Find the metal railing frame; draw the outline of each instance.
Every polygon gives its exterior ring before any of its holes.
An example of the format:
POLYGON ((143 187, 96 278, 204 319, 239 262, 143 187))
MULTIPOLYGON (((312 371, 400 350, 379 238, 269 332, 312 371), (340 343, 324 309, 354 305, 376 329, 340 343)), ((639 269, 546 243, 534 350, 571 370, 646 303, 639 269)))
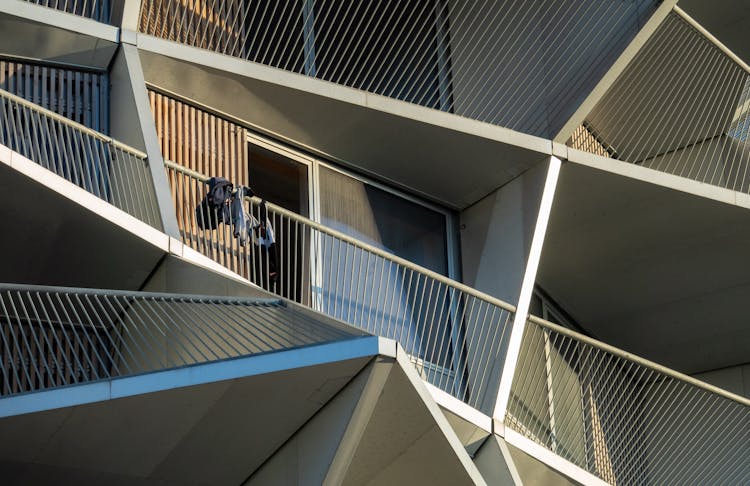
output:
POLYGON ((141 151, 121 142, 68 118, 7 91, 0 89, 0 97, 6 98, 54 120, 69 126, 84 133, 114 146, 135 156, 143 159, 147 159, 147 154, 141 151))
POLYGON ((584 343, 592 346, 619 357, 668 376, 687 383, 710 393, 718 395, 746 406, 750 407, 750 399, 743 397, 674 370, 610 345, 574 331, 533 315, 529 315, 528 320, 533 323, 567 336, 584 343))
MULTIPOLYGON (((267 202, 268 207, 281 214, 293 220, 353 245, 412 270, 422 273, 429 277, 463 292, 486 301, 509 312, 516 312, 516 307, 499 299, 483 293, 473 288, 444 276, 431 270, 427 269, 379 248, 364 242, 281 207, 267 202)), ((175 170, 207 184, 208 177, 196 171, 181 166, 165 159, 165 167, 175 170)), ((257 197, 247 198, 256 203, 260 203, 261 199, 257 197)))
POLYGON ((750 479, 750 462, 733 462, 742 456, 742 431, 750 425, 750 400, 538 317, 529 314, 524 337, 524 345, 513 386, 513 404, 509 406, 503 421, 506 427, 601 479, 616 484, 649 484, 657 480, 680 484, 714 484, 718 481, 750 479), (687 458, 669 458, 684 446, 690 451, 687 458), (577 408, 570 400, 580 401, 577 408))
POLYGON ((162 224, 156 193, 151 178, 147 154, 66 117, 11 93, 0 89, 0 100, 2 104, 0 115, 9 126, 3 127, 13 150, 37 164, 150 225, 161 230, 162 224))
POLYGON ((626 4, 594 2, 543 5, 536 8, 510 8, 503 2, 463 2, 453 7, 442 1, 417 5, 396 4, 344 3, 328 8, 309 8, 315 2, 266 6, 220 2, 208 7, 188 2, 144 0, 141 7, 139 31, 145 34, 324 80, 539 136, 554 135, 558 121, 571 109, 566 102, 575 97, 574 91, 588 86, 589 81, 577 71, 603 73, 611 57, 625 47, 639 25, 643 15, 650 15, 656 7, 651 2, 641 1, 626 4), (500 85, 513 74, 513 53, 525 49, 529 83, 500 85), (561 37, 571 45, 592 45, 599 51, 585 60, 583 68, 569 60, 576 57, 575 49, 562 49, 561 37), (545 32, 533 30, 535 15, 556 19, 545 32), (549 92, 561 93, 558 104, 543 101, 544 93, 537 88, 544 79, 549 92), (551 79, 546 79, 548 71, 559 73, 551 79), (591 21, 606 17, 607 22, 591 21))
MULTIPOLYGON (((591 106, 581 124, 572 129, 567 141, 568 146, 597 155, 596 147, 578 145, 582 140, 574 138, 576 131, 585 127, 591 133, 588 117, 593 115, 603 117, 611 116, 608 112, 620 113, 624 118, 617 133, 610 133, 611 140, 604 141, 597 139, 614 159, 729 190, 746 193, 750 192, 749 183, 750 161, 742 148, 747 143, 746 139, 736 138, 732 133, 739 129, 744 137, 748 137, 749 120, 747 90, 741 86, 750 83, 750 66, 677 5, 673 5, 659 25, 655 35, 672 19, 677 19, 695 34, 692 39, 678 44, 679 36, 670 31, 670 40, 659 46, 659 56, 667 56, 670 49, 690 49, 693 56, 684 61, 680 77, 672 86, 678 94, 685 90, 694 89, 692 82, 703 82, 710 76, 715 89, 704 89, 700 96, 677 98, 681 103, 672 102, 672 106, 660 106, 661 99, 654 99, 650 111, 642 114, 650 117, 658 111, 667 112, 672 111, 672 118, 678 120, 696 119, 702 122, 701 127, 687 125, 685 121, 674 122, 668 130, 645 132, 639 129, 639 124, 629 118, 635 117, 635 112, 623 113, 623 104, 627 105, 629 92, 622 85, 614 97, 609 91, 619 79, 611 81, 608 91, 599 94, 596 103, 591 106), (743 107, 743 117, 728 121, 720 117, 724 103, 729 103, 732 94, 740 96, 741 104, 730 109, 737 115, 743 107), (684 112, 700 105, 709 96, 718 97, 718 109, 687 117, 684 112), (683 141, 679 137, 688 129, 700 133, 706 132, 706 138, 691 137, 683 141), (614 153, 608 150, 610 144, 631 146, 629 153, 614 153), (662 139, 673 143, 664 149, 652 152, 662 139), (687 79, 686 73, 702 72, 700 80, 687 79), (597 109, 604 100, 608 103, 599 113, 597 109), (734 140, 737 146, 728 145, 734 140)), ((618 74, 623 75, 640 58, 633 56, 618 74)), ((639 66, 637 75, 640 79, 643 72, 650 72, 649 67, 639 66)), ((646 63, 661 65, 652 59, 644 58, 646 63)), ((643 44, 637 54, 643 54, 643 44)), ((587 101, 588 106, 594 101, 587 101)))
POLYGON ((0 398, 65 386, 186 366, 366 336, 363 332, 335 321, 322 322, 304 309, 278 298, 247 298, 93 289, 0 283, 0 398))
POLYGON ((86 18, 102 23, 111 24, 113 20, 112 4, 111 0, 23 0, 30 3, 61 12, 86 18))

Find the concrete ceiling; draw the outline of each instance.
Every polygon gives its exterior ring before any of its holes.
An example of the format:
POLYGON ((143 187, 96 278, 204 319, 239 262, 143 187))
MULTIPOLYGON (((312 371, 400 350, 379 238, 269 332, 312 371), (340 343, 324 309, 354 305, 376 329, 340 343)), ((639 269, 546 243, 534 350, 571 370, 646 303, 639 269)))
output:
POLYGON ((0 464, 4 485, 100 485, 239 485, 267 458, 355 376, 371 358, 363 357, 354 359, 163 391, 96 403, 0 419, 0 464))
POLYGON ((0 165, 0 217, 6 230, 0 241, 0 282, 138 290, 164 254, 162 249, 107 220, 61 194, 51 190, 4 164, 0 165))
POLYGON ((716 37, 731 50, 747 63, 750 63, 750 34, 750 0, 714 0, 710 1, 702 0, 682 0, 677 4, 699 23, 716 37))
POLYGON ((478 122, 283 71, 238 60, 227 61, 226 57, 160 40, 138 36, 145 79, 152 84, 232 116, 257 129, 386 181, 396 181, 398 185, 449 206, 464 208, 548 157, 552 144, 538 138, 478 122), (278 82, 261 80, 261 75, 278 82))
POLYGON ((737 207, 573 163, 566 163, 562 169, 538 275, 538 282, 580 325, 605 342, 684 372, 692 373, 750 362, 750 319, 746 309, 750 291, 750 211, 737 207))

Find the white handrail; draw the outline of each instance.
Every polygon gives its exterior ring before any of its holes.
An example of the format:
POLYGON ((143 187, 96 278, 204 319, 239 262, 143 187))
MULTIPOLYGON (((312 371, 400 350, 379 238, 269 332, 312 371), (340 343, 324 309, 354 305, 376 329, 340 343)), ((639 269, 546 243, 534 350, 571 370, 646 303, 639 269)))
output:
MULTIPOLYGON (((466 285, 453 280, 433 271, 420 266, 402 258, 328 227, 279 206, 267 203, 273 210, 293 220, 353 245, 412 270, 423 274, 435 280, 506 310, 510 312, 516 312, 516 307, 508 303, 479 291, 466 285)), ((168 168, 184 174, 206 184, 209 178, 200 173, 165 159, 164 165, 168 168)), ((262 200, 254 196, 253 201, 258 203, 262 200)))
POLYGON ((750 399, 748 399, 717 387, 648 360, 597 340, 533 315, 529 315, 528 320, 545 328, 570 337, 576 340, 590 345, 609 353, 671 377, 697 387, 711 393, 718 395, 746 406, 750 407, 750 399))
POLYGON ((110 144, 139 158, 143 159, 147 159, 147 154, 88 127, 34 103, 7 91, 0 89, 0 96, 20 105, 24 106, 43 115, 93 137, 110 144))

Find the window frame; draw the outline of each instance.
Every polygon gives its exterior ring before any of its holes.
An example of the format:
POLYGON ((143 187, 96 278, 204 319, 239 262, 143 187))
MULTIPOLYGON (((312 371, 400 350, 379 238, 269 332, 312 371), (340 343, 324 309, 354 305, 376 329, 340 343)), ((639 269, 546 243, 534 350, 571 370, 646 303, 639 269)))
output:
MULTIPOLYGON (((247 139, 248 143, 270 151, 304 165, 307 169, 309 218, 318 223, 322 223, 320 192, 320 171, 321 167, 341 174, 410 202, 431 210, 444 216, 446 230, 444 235, 446 248, 447 277, 457 281, 461 281, 459 261, 459 249, 457 229, 457 215, 449 209, 369 177, 321 158, 310 155, 262 135, 248 131, 247 139)), ((248 161, 252 165, 252 155, 248 161)))

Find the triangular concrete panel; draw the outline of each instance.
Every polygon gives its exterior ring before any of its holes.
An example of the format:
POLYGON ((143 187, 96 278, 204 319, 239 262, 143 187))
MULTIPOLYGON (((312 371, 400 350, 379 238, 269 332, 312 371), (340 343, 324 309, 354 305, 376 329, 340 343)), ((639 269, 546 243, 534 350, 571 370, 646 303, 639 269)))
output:
POLYGON ((498 438, 498 442, 503 443, 509 453, 509 456, 524 486, 572 486, 581 484, 560 473, 554 469, 514 446, 505 442, 502 438, 498 438))
POLYGON ((390 485, 395 484, 440 485, 485 484, 479 473, 470 461, 466 461, 468 456, 435 403, 431 399, 421 383, 415 383, 410 375, 412 371, 399 363, 391 371, 369 419, 363 428, 362 436, 351 455, 351 461, 343 477, 330 484, 359 485, 390 485))
POLYGON ((323 484, 332 462, 342 447, 347 447, 349 441, 346 435, 351 423, 363 415, 363 408, 367 408, 373 397, 380 394, 391 370, 393 359, 378 357, 364 369, 248 479, 245 485, 290 485, 323 484))
POLYGON ((457 414, 445 409, 441 408, 447 420, 453 429, 459 439, 466 449, 468 453, 472 456, 477 452, 490 435, 490 433, 477 425, 469 421, 457 414))
POLYGON ((581 484, 556 470, 527 453, 509 443, 502 437, 494 434, 486 440, 474 458, 474 462, 488 484, 502 486, 571 486, 581 484))
POLYGON ((524 484, 519 476, 514 463, 509 453, 507 445, 499 436, 493 434, 484 442, 474 457, 474 461, 480 471, 488 484, 500 486, 520 486, 524 484))
POLYGON ((25 231, 15 231, 13 238, 3 238, 0 242, 0 281, 96 288, 138 289, 168 249, 168 237, 93 195, 3 146, 0 146, 0 192, 1 196, 0 217, 7 228, 23 228, 25 231), (17 258, 26 254, 29 258, 17 258))

